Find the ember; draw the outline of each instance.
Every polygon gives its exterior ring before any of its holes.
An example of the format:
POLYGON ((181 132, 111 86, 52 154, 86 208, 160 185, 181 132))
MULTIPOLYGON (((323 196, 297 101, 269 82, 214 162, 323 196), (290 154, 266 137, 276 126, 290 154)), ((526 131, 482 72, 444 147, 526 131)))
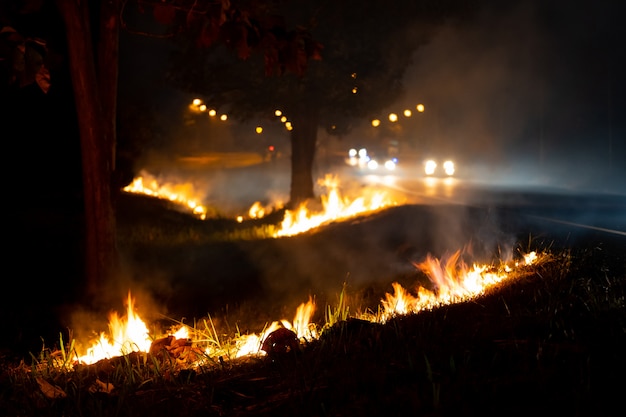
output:
MULTIPOLYGON (((207 330, 203 334, 196 329, 183 324, 169 332, 165 336, 149 335, 146 325, 134 309, 134 303, 129 291, 127 302, 127 315, 119 318, 116 313, 111 314, 109 325, 110 334, 100 333, 99 337, 85 353, 76 355, 77 363, 92 364, 102 359, 126 355, 133 352, 149 352, 154 355, 167 354, 192 367, 200 365, 203 359, 219 357, 221 362, 224 358, 234 359, 250 355, 264 355, 292 351, 298 343, 318 339, 320 327, 311 321, 316 308, 312 297, 298 307, 292 323, 285 319, 273 322, 258 334, 238 334, 226 343, 222 342, 211 320, 203 322, 207 330)), ((527 253, 520 262, 503 263, 496 266, 474 264, 470 267, 461 260, 461 251, 457 251, 444 261, 428 255, 425 261, 414 265, 431 280, 433 290, 418 287, 415 296, 396 282, 392 283, 393 294, 387 293, 381 301, 381 307, 376 315, 366 313, 354 315, 353 319, 382 323, 394 316, 416 313, 443 305, 465 301, 485 293, 488 289, 520 272, 522 267, 540 262, 542 257, 535 252, 527 253)))

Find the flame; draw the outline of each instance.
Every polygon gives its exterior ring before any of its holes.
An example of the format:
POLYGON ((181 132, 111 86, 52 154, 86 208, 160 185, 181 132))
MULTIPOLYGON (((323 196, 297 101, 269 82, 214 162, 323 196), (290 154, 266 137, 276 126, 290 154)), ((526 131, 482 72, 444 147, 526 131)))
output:
MULTIPOLYGON (((525 254, 521 260, 506 263, 496 266, 474 264, 470 266, 462 262, 460 249, 446 259, 437 259, 429 254, 423 262, 415 264, 415 267, 424 272, 431 282, 433 290, 419 286, 414 295, 395 281, 392 285, 394 293, 387 293, 381 301, 380 313, 375 316, 368 314, 356 314, 357 318, 383 323, 393 316, 414 313, 448 304, 466 301, 485 293, 488 289, 508 278, 519 268, 537 263, 542 259, 541 255, 533 251, 525 254)), ((319 338, 317 325, 311 321, 316 307, 313 297, 309 297, 308 301, 299 304, 292 322, 285 319, 274 321, 259 333, 236 335, 227 346, 221 343, 214 328, 214 339, 207 346, 199 347, 208 340, 194 340, 191 336, 195 329, 182 324, 176 331, 167 333, 175 339, 183 339, 198 347, 197 352, 203 352, 206 357, 220 357, 237 358, 253 355, 265 355, 261 347, 266 338, 274 331, 282 327, 292 330, 300 340, 310 340, 319 338)), ((115 313, 111 313, 109 320, 109 336, 102 331, 96 341, 87 349, 85 354, 77 356, 77 363, 92 364, 102 359, 125 355, 134 352, 150 352, 152 341, 159 338, 150 336, 146 325, 134 309, 134 301, 129 291, 127 301, 127 313, 125 317, 120 317, 115 313)), ((199 366, 202 360, 198 358, 191 364, 199 366)))
POLYGON ((374 191, 369 197, 359 197, 353 200, 341 196, 339 189, 339 182, 337 177, 329 174, 325 178, 319 181, 319 184, 327 188, 328 193, 321 196, 323 210, 319 212, 315 213, 310 212, 306 204, 300 205, 296 211, 287 210, 279 229, 275 232, 275 237, 291 236, 302 233, 325 224, 335 221, 345 219, 368 212, 372 212, 391 205, 396 204, 385 194, 387 193, 374 191))
POLYGON ((109 320, 109 336, 102 331, 97 340, 89 347, 84 355, 77 357, 78 363, 91 364, 100 360, 128 354, 132 352, 148 352, 152 342, 146 325, 142 319, 137 315, 134 309, 134 302, 129 291, 127 302, 127 317, 118 317, 116 312, 111 313, 109 320))
POLYGON ((261 204, 261 203, 257 201, 250 208, 248 213, 249 217, 254 219, 256 218, 260 218, 264 217, 265 213, 265 209, 261 204))
MULTIPOLYGON (((328 174, 317 183, 327 189, 327 194, 321 196, 322 210, 314 212, 304 202, 295 210, 286 210, 283 220, 272 236, 277 237, 293 236, 332 222, 345 219, 369 212, 372 212, 397 203, 390 198, 386 192, 366 190, 365 195, 352 199, 341 195, 339 188, 339 181, 336 175, 328 174)), ((180 184, 167 183, 162 185, 151 175, 143 171, 141 175, 133 179, 132 183, 122 189, 126 192, 142 194, 168 200, 185 206, 201 219, 205 221, 207 214, 207 207, 199 203, 200 199, 194 196, 193 185, 188 183, 180 184)), ((247 217, 251 219, 258 219, 262 218, 272 211, 270 207, 265 207, 257 200, 248 210, 247 217)), ((240 215, 235 217, 237 222, 242 223, 244 219, 244 215, 240 215)), ((282 207, 282 202, 274 205, 278 208, 282 207)))
POLYGON ((207 207, 199 203, 199 198, 193 197, 195 193, 193 185, 188 183, 178 184, 167 183, 162 185, 151 175, 146 172, 142 171, 141 175, 133 179, 132 183, 122 189, 126 192, 142 194, 168 200, 185 206, 191 210, 194 215, 198 216, 202 220, 206 219, 207 207))
MULTIPOLYGON (((233 356, 236 358, 257 354, 264 354, 260 349, 265 339, 274 331, 282 327, 292 330, 296 334, 299 339, 316 339, 318 335, 314 325, 310 322, 315 310, 315 303, 311 297, 307 302, 301 303, 297 309, 292 323, 285 319, 274 321, 259 334, 254 333, 241 335, 235 340, 235 347, 233 356)), ((212 346, 205 349, 205 353, 210 356, 214 356, 221 355, 225 353, 221 348, 212 346)))
MULTIPOLYGON (((429 309, 444 305, 466 301, 485 293, 486 291, 509 277, 513 270, 507 263, 497 267, 484 264, 480 265, 475 263, 470 267, 460 259, 461 251, 457 251, 444 262, 428 254, 426 260, 415 266, 427 275, 434 287, 433 291, 421 287, 417 287, 417 295, 413 296, 398 283, 391 284, 394 290, 393 294, 387 294, 381 302, 383 308, 382 321, 399 314, 417 313, 422 310, 429 309)), ((513 266, 517 267, 534 264, 538 259, 538 255, 534 251, 524 255, 524 262, 515 262, 513 266)))

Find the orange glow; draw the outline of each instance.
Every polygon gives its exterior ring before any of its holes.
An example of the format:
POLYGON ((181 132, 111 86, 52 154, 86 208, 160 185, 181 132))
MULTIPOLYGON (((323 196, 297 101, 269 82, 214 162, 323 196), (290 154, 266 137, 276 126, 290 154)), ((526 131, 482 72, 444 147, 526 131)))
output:
MULTIPOLYGON (((392 284, 394 294, 387 294, 381 302, 384 311, 381 318, 382 322, 395 315, 413 313, 434 308, 439 306, 466 301, 481 295, 491 288, 508 278, 513 270, 511 265, 505 264, 495 266, 474 264, 470 267, 461 260, 461 251, 457 251, 444 262, 430 255, 422 262, 414 265, 427 275, 433 286, 433 291, 418 286, 416 295, 411 294, 396 282, 392 284)), ((514 267, 530 265, 537 261, 538 257, 536 252, 531 252, 524 256, 524 263, 514 263, 514 267)))
MULTIPOLYGON (((126 355, 132 352, 151 352, 152 340, 157 341, 165 337, 184 342, 183 346, 188 346, 188 351, 199 353, 188 361, 181 359, 178 364, 194 367, 214 363, 217 357, 231 359, 252 355, 263 355, 267 354, 261 348, 266 338, 281 327, 293 331, 300 342, 308 341, 319 338, 318 329, 322 328, 312 321, 316 308, 313 296, 298 306, 292 322, 284 319, 274 321, 258 333, 238 334, 226 341, 221 341, 210 317, 208 328, 212 328, 212 334, 207 338, 207 332, 182 324, 174 331, 166 332, 165 336, 151 337, 147 327, 134 308, 134 301, 129 291, 127 301, 127 315, 121 318, 114 312, 109 317, 109 334, 102 332, 84 353, 76 349, 76 362, 84 364, 92 364, 103 359, 126 355)), ((415 313, 448 304, 466 301, 485 293, 489 289, 508 278, 525 266, 535 264, 543 259, 540 254, 531 252, 523 256, 522 260, 506 263, 495 266, 474 264, 470 267, 461 260, 461 251, 457 251, 445 260, 441 260, 428 255, 424 261, 414 265, 431 280, 432 289, 418 287, 413 294, 396 282, 392 283, 393 293, 387 293, 381 301, 378 315, 358 314, 352 317, 375 322, 384 322, 395 316, 415 313)))
POLYGON ((306 203, 302 205, 295 211, 289 210, 286 211, 279 230, 275 233, 275 237, 290 236, 305 232, 314 228, 339 220, 343 220, 361 214, 378 210, 388 206, 397 204, 390 199, 385 192, 373 192, 368 196, 362 196, 352 200, 342 197, 339 191, 339 182, 336 176, 328 175, 319 183, 328 190, 327 194, 322 196, 321 199, 323 210, 319 212, 311 212, 307 207, 306 203))
POLYGON ((265 209, 261 204, 261 203, 257 201, 250 208, 248 213, 250 218, 263 218, 265 214, 265 209))
POLYGON ((189 208, 195 215, 204 220, 206 216, 207 211, 206 207, 198 202, 198 198, 193 195, 195 194, 193 185, 188 183, 180 184, 175 184, 169 183, 163 184, 159 184, 156 178, 147 173, 143 172, 141 176, 134 178, 132 183, 122 189, 126 192, 142 194, 168 200, 180 204, 189 208))
POLYGON ((147 327, 143 321, 136 313, 134 309, 134 302, 129 291, 127 302, 127 313, 126 317, 118 317, 116 312, 111 313, 109 320, 109 335, 101 332, 97 340, 87 349, 85 354, 79 355, 77 359, 79 363, 91 364, 103 359, 112 357, 125 355, 134 352, 148 352, 152 342, 147 327))

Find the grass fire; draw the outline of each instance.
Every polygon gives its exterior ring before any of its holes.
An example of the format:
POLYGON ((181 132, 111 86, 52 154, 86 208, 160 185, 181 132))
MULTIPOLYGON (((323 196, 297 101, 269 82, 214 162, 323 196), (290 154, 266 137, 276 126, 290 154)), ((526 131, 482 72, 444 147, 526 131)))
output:
MULTIPOLYGON (((73 361, 82 364, 92 364, 103 359, 126 355, 132 352, 154 352, 152 341, 158 341, 165 337, 169 343, 173 343, 178 347, 176 340, 183 339, 188 341, 189 349, 203 354, 198 358, 202 363, 207 358, 237 358, 247 355, 264 355, 269 352, 263 349, 266 340, 274 332, 281 328, 293 333, 293 339, 302 342, 314 340, 329 323, 311 323, 316 306, 312 298, 298 306, 293 322, 283 319, 271 323, 259 333, 230 335, 227 341, 221 340, 212 323, 203 322, 202 332, 196 327, 183 324, 172 329, 166 334, 150 334, 147 326, 134 307, 134 300, 129 292, 127 300, 127 314, 122 318, 114 311, 109 318, 109 333, 100 332, 97 337, 84 352, 71 352, 75 357, 73 361), (211 337, 204 337, 207 330, 211 337)), ((343 319, 353 318, 380 323, 400 314, 416 313, 452 303, 467 301, 482 294, 490 288, 506 279, 522 275, 524 267, 543 262, 545 255, 539 255, 535 252, 525 254, 523 260, 512 263, 495 266, 475 264, 470 268, 458 261, 461 251, 457 251, 444 265, 440 265, 440 261, 430 256, 416 267, 426 271, 434 287, 434 291, 418 288, 416 297, 395 281, 393 285, 394 293, 385 295, 379 308, 373 309, 379 314, 363 313, 354 315, 342 314, 343 319)), ((340 308, 350 311, 350 306, 344 305, 340 308)), ((162 340, 159 346, 165 346, 162 340)), ((62 365, 67 365, 65 358, 62 365)), ((192 362, 188 366, 197 365, 192 362)))
MULTIPOLYGON (((39 416, 73 415, 132 416, 206 415, 210 416, 385 415, 391 409, 414 415, 457 415, 469 411, 488 414, 506 409, 527 414, 549 412, 609 415, 621 393, 621 370, 626 370, 623 352, 626 347, 626 288, 623 258, 619 258, 620 243, 567 249, 534 237, 525 244, 508 242, 486 260, 468 249, 440 251, 435 244, 425 246, 425 255, 414 259, 404 239, 380 233, 379 222, 406 229, 410 219, 426 218, 423 223, 436 224, 423 207, 388 206, 377 215, 337 224, 316 234, 303 232, 277 239, 269 235, 257 241, 191 242, 146 239, 129 241, 140 249, 128 256, 144 256, 143 251, 155 250, 159 257, 181 245, 184 263, 196 256, 204 259, 219 248, 221 257, 232 255, 235 265, 248 261, 244 255, 257 251, 258 259, 270 258, 284 250, 298 251, 341 238, 349 239, 346 247, 362 250, 364 237, 382 236, 366 266, 389 262, 385 247, 390 246, 404 265, 395 275, 381 276, 378 285, 357 286, 358 281, 348 276, 335 287, 335 295, 311 293, 309 297, 271 299, 266 294, 287 284, 272 273, 269 289, 249 281, 232 284, 233 297, 259 292, 254 300, 296 306, 279 315, 217 297, 212 303, 223 301, 228 307, 212 309, 203 316, 189 318, 162 314, 157 321, 147 311, 145 289, 164 285, 151 275, 140 287, 126 293, 124 315, 112 310, 102 328, 98 319, 86 324, 91 334, 59 331, 57 340, 44 340, 41 350, 18 362, 4 361, 0 381, 0 412, 4 415, 39 416), (538 399, 519 403, 519 397, 538 399), (257 249, 268 244, 271 250, 257 249)), ((189 216, 175 219, 189 222, 194 229, 216 221, 189 216)), ((194 282, 191 290, 208 298, 213 287, 194 282)), ((332 261, 328 250, 320 262, 304 261, 310 271, 332 261)), ((452 230, 451 213, 460 213, 440 206, 433 213, 445 213, 445 225, 452 230)), ((181 286, 170 292, 188 302, 181 286)), ((227 280, 212 278, 211 282, 226 286, 227 280)))

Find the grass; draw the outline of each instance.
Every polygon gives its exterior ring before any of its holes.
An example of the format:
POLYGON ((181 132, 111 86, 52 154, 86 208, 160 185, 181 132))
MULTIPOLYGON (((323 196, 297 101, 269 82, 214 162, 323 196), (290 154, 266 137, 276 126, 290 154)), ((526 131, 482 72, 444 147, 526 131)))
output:
MULTIPOLYGON (((61 338, 51 347, 21 361, 0 360, 0 415, 17 416, 378 416, 551 415, 605 416, 620 415, 626 370, 626 264, 621 240, 605 245, 553 250, 549 260, 531 267, 527 273, 497 286, 481 297, 471 301, 391 318, 383 324, 351 318, 350 296, 344 286, 335 305, 325 307, 320 336, 285 354, 228 359, 233 347, 232 328, 223 321, 215 321, 210 317, 196 320, 189 326, 194 332, 193 338, 224 349, 224 357, 207 357, 200 367, 186 367, 182 357, 160 353, 133 353, 87 366, 71 366, 72 341, 61 338)), ((188 354, 202 357, 202 351, 187 349, 188 354)))

